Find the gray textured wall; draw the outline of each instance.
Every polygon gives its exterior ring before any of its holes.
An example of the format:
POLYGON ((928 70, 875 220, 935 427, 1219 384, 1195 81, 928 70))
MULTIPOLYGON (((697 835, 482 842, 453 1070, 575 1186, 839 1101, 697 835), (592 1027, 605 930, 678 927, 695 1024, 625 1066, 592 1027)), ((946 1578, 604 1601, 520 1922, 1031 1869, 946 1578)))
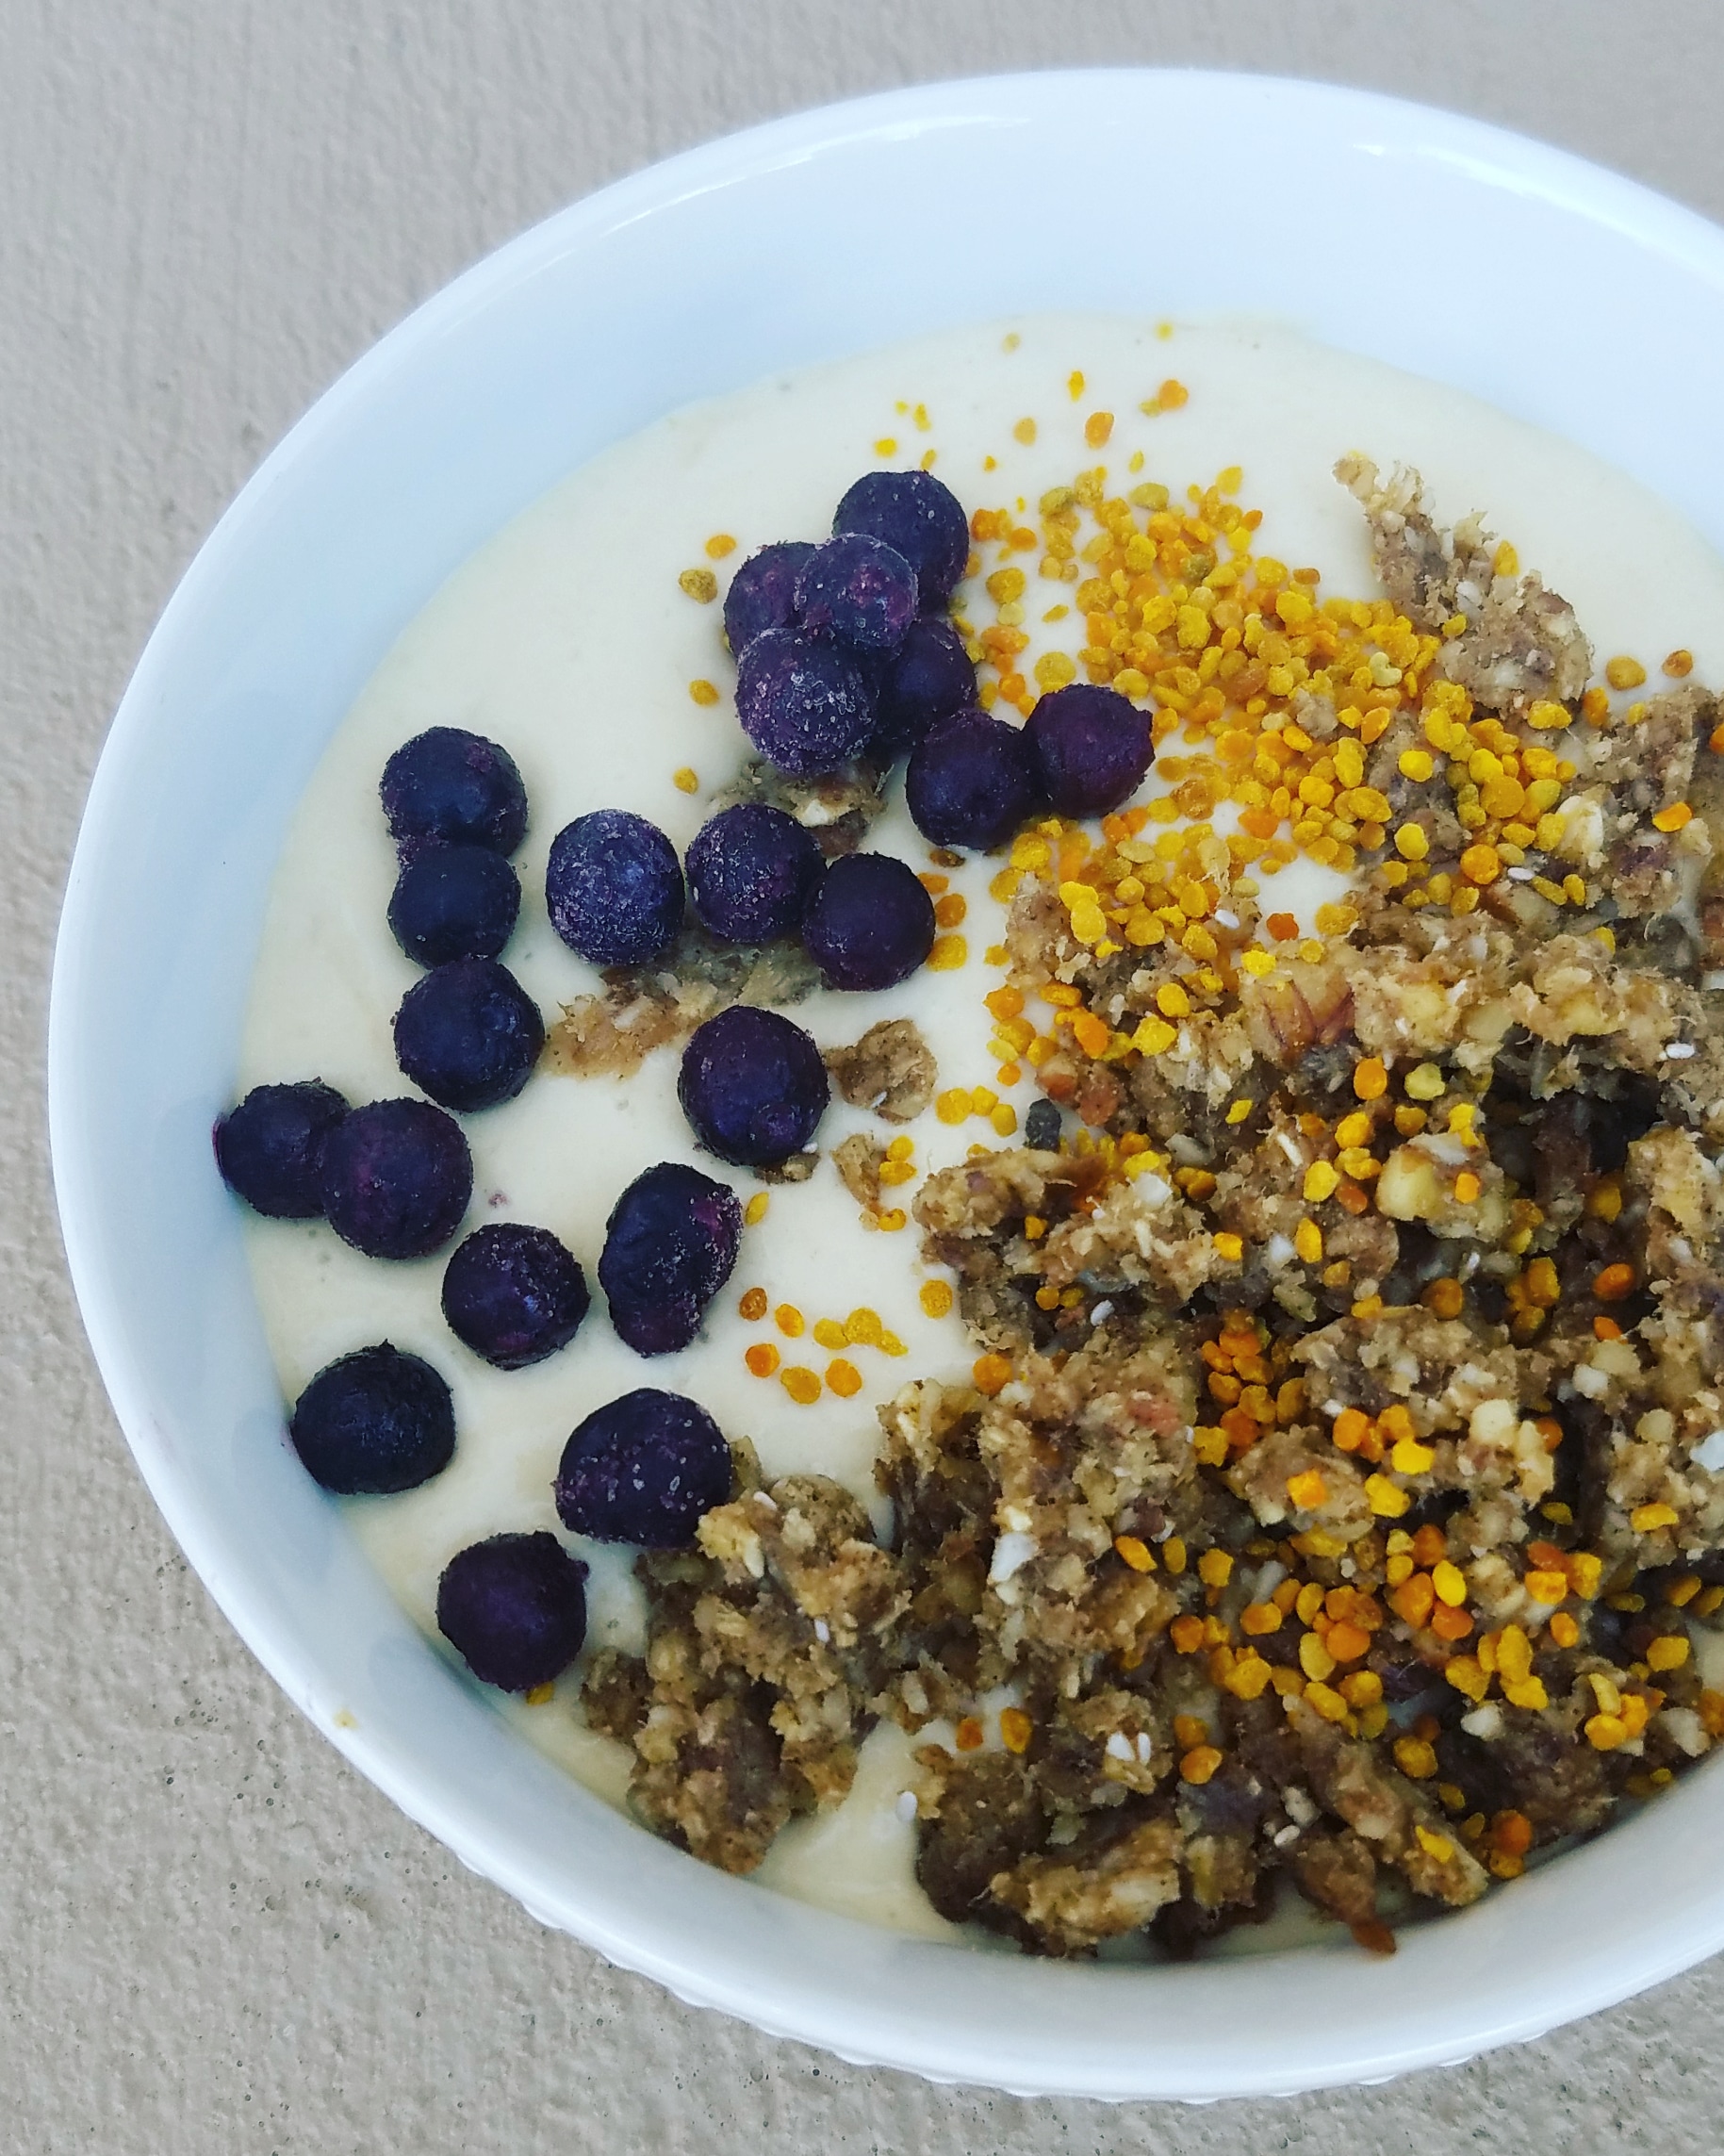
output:
POLYGON ((1716 0, 0 0, 0 2150, 136 2152, 755 2150, 1415 2150, 1674 2149, 1719 2141, 1721 1965, 1538 2045, 1387 2089, 1203 2111, 1022 2103, 854 2069, 686 2010, 534 1924, 396 1815, 289 1711, 206 1602, 145 1500, 90 1366, 59 1259, 40 1103, 46 972, 60 886, 89 772, 136 651, 195 546, 266 447, 374 337, 474 257, 570 198, 670 150, 772 113, 913 78, 1034 65, 1190 61, 1329 76, 1448 104, 1564 143, 1724 216, 1716 0))

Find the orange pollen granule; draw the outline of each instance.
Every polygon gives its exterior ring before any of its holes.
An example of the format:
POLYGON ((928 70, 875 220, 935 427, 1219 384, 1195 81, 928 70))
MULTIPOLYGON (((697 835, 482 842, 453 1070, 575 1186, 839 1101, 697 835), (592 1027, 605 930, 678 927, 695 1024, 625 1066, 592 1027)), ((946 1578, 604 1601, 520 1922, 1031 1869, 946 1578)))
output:
POLYGON ((977 1390, 988 1397, 994 1397, 1011 1378, 1011 1365, 1006 1358, 995 1354, 987 1354, 977 1359, 973 1367, 972 1378, 977 1390))
POLYGON ((772 1376, 779 1368, 780 1359, 780 1352, 776 1345, 769 1342, 762 1342, 751 1346, 746 1351, 744 1358, 747 1368, 756 1377, 764 1378, 772 1376))

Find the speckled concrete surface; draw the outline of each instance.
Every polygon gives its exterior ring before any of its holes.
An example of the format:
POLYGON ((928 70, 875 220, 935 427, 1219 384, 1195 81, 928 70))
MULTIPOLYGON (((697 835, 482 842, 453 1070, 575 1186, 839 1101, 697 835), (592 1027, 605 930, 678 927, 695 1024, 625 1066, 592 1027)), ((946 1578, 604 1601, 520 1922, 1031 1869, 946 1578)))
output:
POLYGON ((1724 216, 1714 0, 1624 8, 1608 0, 0 0, 0 2151, 219 2156, 286 2151, 892 2150, 1541 2151, 1711 2148, 1724 2106, 1724 1963, 1541 2043, 1387 2088, 1204 2111, 1025 2103, 851 2068, 686 2009, 536 1926, 397 1815, 291 1712, 209 1605, 147 1503, 90 1365, 59 1259, 40 1106, 45 982, 58 895, 89 772, 136 651, 196 544, 268 444, 377 335, 475 256, 564 202, 665 152, 775 112, 905 80, 993 68, 1116 61, 1201 62, 1326 75, 1447 103, 1563 142, 1724 216))

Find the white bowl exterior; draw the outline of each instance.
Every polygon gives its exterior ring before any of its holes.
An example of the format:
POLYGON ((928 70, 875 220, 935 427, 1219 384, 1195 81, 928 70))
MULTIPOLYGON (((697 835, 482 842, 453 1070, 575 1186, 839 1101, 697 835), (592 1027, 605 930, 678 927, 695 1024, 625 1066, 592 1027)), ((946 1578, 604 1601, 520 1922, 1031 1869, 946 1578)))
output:
POLYGON ((1336 1948, 1174 1968, 1052 1965, 919 1942, 823 1914, 711 1871, 627 1823, 520 1741, 416 1632, 282 1442, 280 1404, 232 1209, 210 1168, 208 1129, 229 1093, 270 879, 296 802, 334 728, 396 635, 458 562, 569 468, 671 408, 776 371, 969 320, 1048 307, 1264 316, 1468 390, 1588 447, 1664 494, 1716 543, 1724 538, 1724 440, 1711 400, 1724 333, 1724 233, 1663 199, 1564 155, 1455 117, 1352 91, 1260 78, 1122 71, 999 78, 911 90, 778 123, 671 160, 567 209, 479 265, 387 337, 310 411, 249 483, 194 561, 145 650, 103 754, 74 856, 56 961, 49 1058, 53 1152, 64 1238, 90 1342, 139 1465, 186 1554, 241 1636, 303 1710, 401 1807, 541 1918, 698 2002, 860 2060, 1026 2093, 1214 2098, 1383 2077, 1533 2034, 1661 1980, 1724 1945, 1724 1777, 1706 1768, 1638 1818, 1475 1908, 1407 1933, 1390 1962, 1336 1948), (1171 182, 1169 151, 1200 184, 1171 182))

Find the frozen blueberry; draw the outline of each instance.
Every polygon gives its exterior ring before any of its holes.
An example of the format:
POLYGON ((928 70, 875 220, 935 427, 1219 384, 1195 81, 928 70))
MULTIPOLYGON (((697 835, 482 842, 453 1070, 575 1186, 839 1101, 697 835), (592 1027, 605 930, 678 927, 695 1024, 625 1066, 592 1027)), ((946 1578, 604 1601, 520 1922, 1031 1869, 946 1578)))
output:
POLYGON ((766 545, 746 560, 734 575, 725 599, 723 612, 726 635, 732 654, 739 659, 748 644, 766 630, 793 626, 796 621, 795 585, 801 568, 814 550, 808 542, 791 541, 766 545))
POLYGON ((917 829, 935 845, 987 850, 1007 841, 1039 803, 1039 785, 1033 753, 1023 731, 976 710, 959 715, 929 732, 912 751, 906 771, 906 801, 917 829))
POLYGON ((425 1361, 385 1341, 346 1355, 318 1374, 298 1398, 289 1424, 290 1439, 303 1462, 320 1487, 341 1495, 393 1494, 418 1487, 443 1470, 455 1447, 455 1422, 450 1388, 440 1374, 425 1361))
POLYGON ((845 645, 870 652, 893 651, 902 641, 917 613, 917 583, 915 571, 895 548, 864 533, 837 535, 813 550, 800 570, 795 588, 796 608, 806 632, 829 634, 845 645))
POLYGON ((404 1074, 443 1107, 466 1113, 496 1106, 521 1092, 544 1045, 544 1026, 538 1009, 508 970, 494 959, 459 959, 435 968, 406 993, 395 1017, 394 1037, 398 1062, 404 1074))
POLYGON ((428 1255, 448 1243, 458 1226, 471 1195, 472 1161, 465 1137, 451 1116, 428 1102, 402 1097, 374 1102, 353 1111, 330 1133, 324 1144, 321 1181, 323 1210, 338 1236, 367 1256, 402 1260, 428 1255))
POLYGON ((499 1369, 515 1370, 538 1362, 564 1347, 575 1335, 589 1307, 589 1293, 582 1267, 558 1238, 544 1228, 510 1223, 481 1226, 456 1247, 445 1270, 441 1296, 443 1313, 452 1331, 473 1353, 499 1369))
POLYGON ((520 844, 527 823, 527 798, 517 767, 506 750, 483 737, 459 728, 435 727, 408 741, 387 760, 380 785, 380 797, 391 835, 406 859, 429 842, 471 843, 508 855, 520 844))
POLYGON ((387 910, 389 927, 404 953, 429 968, 461 958, 496 958, 503 949, 517 923, 520 894, 517 874, 503 854, 474 845, 430 845, 402 868, 387 910))
POLYGON ((934 727, 975 703, 976 673, 960 636, 946 621, 922 617, 912 623, 899 648, 882 664, 877 683, 877 725, 873 746, 878 755, 892 756, 911 748, 934 727))
POLYGON ((943 483, 925 470, 870 472, 856 482, 842 498, 833 519, 834 534, 863 534, 885 541, 908 561, 917 576, 922 609, 928 612, 944 605, 963 573, 971 544, 968 524, 961 503, 943 483))
POLYGON ((779 768, 794 776, 815 776, 834 771, 862 752, 872 737, 876 714, 874 688, 858 658, 832 641, 792 628, 766 631, 753 640, 739 661, 736 707, 743 729, 761 754, 779 768))
POLYGON ((719 812, 704 825, 689 848, 686 862, 689 895, 697 916, 713 934, 731 943, 763 943, 796 932, 822 869, 822 857, 813 834, 784 811, 763 803, 741 803, 719 812))
POLYGON ((730 1187, 683 1163, 662 1163, 644 1172, 623 1192, 607 1222, 606 1242, 597 1268, 615 1328, 626 1344, 644 1357, 672 1352, 688 1344, 698 1331, 707 1304, 729 1278, 736 1259, 742 1227, 741 1206, 730 1187))
POLYGON ((1024 1127, 1024 1142, 1026 1146, 1037 1150, 1051 1151, 1058 1149, 1060 1142, 1062 1121, 1059 1110, 1051 1099, 1042 1098, 1031 1104, 1026 1112, 1024 1127))
POLYGON ((1036 758, 1043 791, 1055 811, 1062 815, 1081 816, 1106 814, 1119 807, 1140 785, 1154 757, 1150 719, 1120 693, 1104 685, 1075 683, 1040 699, 1025 727, 1036 758))
POLYGON ((323 1212, 320 1176, 324 1140, 349 1111, 343 1096, 320 1079, 288 1084, 265 1085, 253 1089, 235 1109, 218 1120, 211 1134, 219 1169, 230 1188, 257 1212, 275 1218, 316 1218, 323 1212))
POLYGON ((566 1445, 553 1487, 558 1514, 567 1527, 599 1540, 633 1543, 652 1549, 690 1546, 700 1515, 730 1498, 733 1470, 727 1442, 713 1417, 694 1400, 667 1391, 641 1388, 597 1409, 576 1427, 566 1445))
POLYGON ((586 1633, 585 1564, 571 1556, 552 1534, 541 1532, 500 1534, 462 1550, 448 1563, 437 1584, 436 1617, 437 1626, 480 1681, 521 1694, 553 1682, 579 1654, 586 1633))
POLYGON ((703 1023, 690 1038, 681 1063, 678 1094, 686 1117, 699 1141, 720 1158, 739 1165, 775 1165, 808 1146, 828 1103, 830 1084, 821 1053, 810 1034, 777 1012, 736 1004, 703 1023))
POLYGON ((670 840, 648 819, 626 810, 599 810, 574 819, 552 841, 547 867, 546 893, 551 926, 571 949, 599 967, 646 963, 658 956, 673 939, 681 922, 684 899, 682 874, 670 840))
POLYGON ((905 979, 925 962, 933 945, 936 926, 932 898, 907 864, 891 855, 861 852, 839 858, 829 865, 803 921, 803 942, 831 988, 864 991, 886 989, 905 979))

